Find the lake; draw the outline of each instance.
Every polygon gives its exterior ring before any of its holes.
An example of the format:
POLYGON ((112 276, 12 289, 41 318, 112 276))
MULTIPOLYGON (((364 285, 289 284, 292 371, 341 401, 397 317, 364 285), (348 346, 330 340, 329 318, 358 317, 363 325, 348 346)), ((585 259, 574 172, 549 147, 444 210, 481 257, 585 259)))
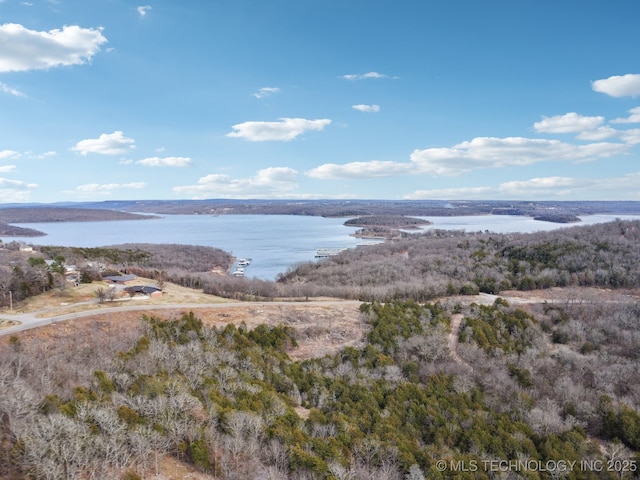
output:
MULTIPOLYGON (((245 269, 245 275, 250 278, 273 280, 281 273, 301 262, 314 261, 317 248, 354 248, 358 245, 374 244, 380 241, 360 239, 350 236, 357 228, 344 226, 345 218, 328 218, 309 216, 275 215, 166 215, 155 219, 100 222, 72 222, 15 224, 45 232, 47 236, 37 237, 0 237, 3 242, 17 241, 35 245, 49 245, 93 247, 131 243, 184 244, 209 246, 221 249, 239 258, 252 258, 251 265, 245 269)), ((542 222, 520 216, 486 215, 488 216, 422 217, 434 223, 422 229, 434 228, 474 232, 487 230, 498 233, 522 233, 553 230, 573 225, 542 222)), ((624 215, 591 215, 582 217, 582 225, 600 223, 620 219, 638 219, 640 216, 624 215)))

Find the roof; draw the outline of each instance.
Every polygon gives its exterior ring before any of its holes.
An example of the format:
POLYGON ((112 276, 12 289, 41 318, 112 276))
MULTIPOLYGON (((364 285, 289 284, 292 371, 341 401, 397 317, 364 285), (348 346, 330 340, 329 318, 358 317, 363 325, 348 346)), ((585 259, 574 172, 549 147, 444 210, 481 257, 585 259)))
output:
POLYGON ((137 278, 137 276, 132 274, 131 274, 126 275, 112 276, 107 276, 103 277, 103 281, 104 280, 115 282, 125 282, 133 280, 137 278))
POLYGON ((144 285, 137 285, 133 286, 130 286, 123 289, 127 292, 132 293, 141 293, 146 295, 150 295, 156 292, 161 292, 162 290, 160 288, 152 286, 144 285))

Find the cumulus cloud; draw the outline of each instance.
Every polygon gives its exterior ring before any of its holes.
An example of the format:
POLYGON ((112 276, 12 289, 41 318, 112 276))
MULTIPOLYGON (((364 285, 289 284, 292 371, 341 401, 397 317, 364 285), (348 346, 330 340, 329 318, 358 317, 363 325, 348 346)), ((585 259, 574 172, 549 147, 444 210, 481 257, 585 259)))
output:
POLYGON ((606 79, 602 79, 592 82, 592 86, 593 90, 614 97, 622 97, 629 96, 634 97, 640 95, 640 74, 627 74, 620 76, 612 76, 606 79))
POLYGON ((38 187, 38 185, 33 183, 29 183, 17 180, 12 180, 4 178, 0 178, 0 202, 4 203, 11 202, 23 202, 28 200, 31 190, 38 187))
POLYGON ((392 78, 396 79, 398 77, 393 77, 388 75, 380 73, 373 71, 362 74, 350 74, 342 75, 340 78, 347 80, 356 80, 373 79, 392 78))
POLYGON ((83 28, 78 26, 65 26, 61 29, 54 29, 47 32, 31 30, 19 24, 7 23, 0 26, 0 72, 29 71, 27 70, 46 69, 59 66, 77 65, 87 63, 100 50, 100 46, 108 40, 102 35, 102 29, 83 28))
POLYGON ((504 182, 496 186, 489 186, 458 188, 423 190, 419 190, 403 197, 411 200, 428 199, 440 199, 444 200, 457 199, 480 199, 493 198, 516 199, 552 198, 563 199, 569 198, 610 199, 626 198, 631 200, 640 198, 637 187, 640 182, 640 171, 619 177, 603 178, 578 178, 554 176, 504 182))
POLYGON ((640 129, 631 129, 620 132, 620 138, 628 144, 633 145, 640 144, 640 129))
POLYGON ((16 165, 2 165, 4 166, 0 166, 0 171, 1 173, 5 173, 10 172, 16 169, 16 165))
POLYGON ((224 198, 258 198, 283 196, 298 187, 296 179, 297 171, 288 167, 273 167, 259 170, 254 177, 236 179, 224 174, 211 174, 200 178, 196 185, 180 186, 172 188, 175 193, 193 198, 209 198, 213 197, 224 198))
POLYGON ((290 141, 307 131, 321 131, 332 122, 328 119, 322 119, 310 120, 302 118, 282 118, 275 122, 250 121, 238 124, 232 126, 233 132, 227 133, 227 137, 243 138, 249 141, 255 142, 264 141, 290 141))
POLYGON ((109 194, 113 191, 127 189, 142 189, 146 187, 146 183, 142 182, 133 182, 124 184, 115 183, 103 184, 93 183, 80 185, 73 191, 68 191, 65 193, 88 194, 92 194, 96 193, 105 194, 109 194))
POLYGON ((20 155, 20 153, 16 151, 12 150, 0 150, 0 160, 5 159, 18 158, 20 155))
POLYGON ((146 16, 147 14, 152 8, 150 5, 145 5, 143 6, 138 6, 137 9, 138 14, 142 17, 146 16))
POLYGON ((76 146, 71 148, 72 151, 76 151, 85 156, 90 153, 96 153, 106 155, 115 155, 128 153, 135 148, 135 140, 124 136, 123 131, 116 131, 110 134, 101 134, 99 138, 95 139, 88 139, 82 140, 76 144, 76 146))
POLYGON ((636 107, 629 110, 629 116, 625 118, 620 118, 614 119, 609 123, 617 124, 640 123, 640 107, 636 107))
POLYGON ((55 151, 49 151, 39 154, 34 154, 33 153, 32 158, 39 159, 43 159, 55 156, 57 155, 57 152, 55 151))
POLYGON ((420 150, 415 150, 410 157, 416 172, 434 175, 459 175, 480 168, 493 168, 509 166, 522 166, 547 161, 584 161, 608 157, 629 152, 629 146, 625 144, 600 142, 583 145, 575 145, 554 140, 513 137, 500 138, 488 137, 477 137, 470 141, 466 141, 449 148, 431 148, 420 150))
POLYGON ((321 179, 357 179, 386 177, 398 174, 410 173, 412 165, 407 162, 381 161, 374 160, 367 162, 353 162, 341 165, 331 163, 321 165, 304 173, 309 177, 321 179))
POLYGON ((264 87, 259 89, 259 91, 253 94, 254 97, 260 99, 278 93, 280 93, 280 88, 276 87, 264 87))
POLYGON ((188 157, 150 157, 137 161, 136 163, 146 166, 155 167, 184 167, 188 166, 192 164, 192 159, 188 157))
POLYGON ((609 126, 602 126, 592 130, 586 130, 579 133, 576 137, 581 140, 594 141, 598 141, 613 137, 622 135, 624 133, 609 126))
POLYGON ((6 84, 2 82, 0 82, 0 91, 1 91, 8 94, 19 97, 26 97, 26 95, 18 90, 13 88, 6 84))
POLYGON ((371 105, 363 104, 359 104, 357 105, 353 105, 352 108, 359 111, 364 112, 378 112, 381 110, 380 109, 379 105, 375 105, 375 104, 371 105))
POLYGON ((491 137, 479 137, 450 147, 415 150, 410 156, 410 162, 385 161, 353 162, 341 165, 332 163, 324 164, 306 172, 306 176, 321 179, 372 178, 387 177, 400 174, 443 176, 452 176, 464 174, 482 168, 517 167, 548 161, 583 162, 628 153, 631 145, 634 141, 638 142, 639 132, 629 134, 626 143, 616 143, 598 142, 581 145, 575 145, 554 140, 524 138, 520 137, 495 138, 491 137))
POLYGON ((537 132, 546 133, 573 133, 596 129, 604 123, 604 117, 600 116, 583 116, 571 111, 570 113, 549 117, 543 117, 542 121, 534 123, 534 128, 537 132))

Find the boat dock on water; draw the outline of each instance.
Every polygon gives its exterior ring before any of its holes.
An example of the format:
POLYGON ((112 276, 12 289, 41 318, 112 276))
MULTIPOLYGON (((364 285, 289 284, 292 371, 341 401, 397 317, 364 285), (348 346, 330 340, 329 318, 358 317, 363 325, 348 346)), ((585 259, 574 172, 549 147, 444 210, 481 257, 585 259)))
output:
POLYGON ((317 248, 315 258, 327 258, 331 256, 337 255, 343 251, 347 250, 347 248, 317 248))
POLYGON ((244 277, 245 273, 245 267, 248 267, 251 263, 252 259, 250 258, 240 258, 235 265, 235 269, 231 272, 231 275, 237 277, 244 277))

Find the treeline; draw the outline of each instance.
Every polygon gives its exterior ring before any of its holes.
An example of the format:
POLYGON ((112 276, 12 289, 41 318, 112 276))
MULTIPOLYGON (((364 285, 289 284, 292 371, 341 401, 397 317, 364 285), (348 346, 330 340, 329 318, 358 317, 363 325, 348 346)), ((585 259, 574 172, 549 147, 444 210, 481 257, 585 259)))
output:
POLYGON ((402 215, 371 215, 367 216, 363 216, 348 220, 343 224, 347 226, 382 226, 398 228, 414 228, 421 225, 428 225, 432 222, 419 218, 409 217, 402 215))
POLYGON ((0 222, 0 236, 7 236, 11 237, 15 236, 34 237, 47 235, 43 232, 39 231, 35 229, 20 227, 12 225, 2 222, 0 222))
POLYGON ((222 250, 210 247, 188 245, 134 244, 87 248, 81 247, 35 246, 29 251, 21 251, 18 242, 11 242, 0 248, 0 305, 7 306, 12 302, 17 302, 52 289, 64 290, 66 283, 65 277, 71 267, 79 282, 88 283, 101 280, 103 276, 124 273, 130 273, 164 282, 168 281, 192 288, 201 288, 207 276, 220 276, 209 272, 220 269, 224 272, 232 265, 232 257, 222 250))
POLYGON ((124 220, 151 219, 156 218, 155 216, 138 214, 108 209, 97 209, 77 208, 46 206, 38 207, 24 207, 0 208, 0 222, 5 223, 38 223, 61 222, 80 222, 101 221, 124 220))
POLYGON ((620 348, 615 340, 633 333, 640 318, 638 305, 595 304, 588 302, 548 306, 529 312, 512 307, 500 298, 493 306, 404 302, 362 304, 362 318, 368 325, 365 345, 318 359, 292 361, 286 352, 297 345, 297 334, 284 317, 281 326, 248 329, 242 326, 207 327, 192 312, 175 319, 144 317, 137 328, 108 330, 96 324, 93 331, 64 336, 49 344, 15 337, 0 347, 0 473, 8 477, 42 479, 120 478, 131 480, 158 474, 160 456, 171 455, 221 480, 348 479, 368 480, 489 479, 500 473, 486 466, 492 461, 553 462, 576 462, 573 471, 526 470, 524 478, 614 479, 635 477, 640 453, 640 383, 637 349, 620 348), (455 361, 446 345, 454 314, 464 316, 459 347, 460 360, 455 361), (595 335, 605 339, 594 348, 583 348, 595 335), (455 469, 452 465, 480 465, 477 471, 455 469), (564 332, 561 345, 548 339, 557 332, 564 332), (600 469, 579 468, 597 461, 607 467, 600 469))

